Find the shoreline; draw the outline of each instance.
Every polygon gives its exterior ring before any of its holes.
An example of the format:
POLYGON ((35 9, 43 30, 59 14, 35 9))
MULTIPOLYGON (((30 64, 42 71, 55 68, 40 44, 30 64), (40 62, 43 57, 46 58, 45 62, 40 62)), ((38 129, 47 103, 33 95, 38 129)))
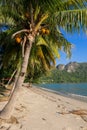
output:
POLYGON ((62 96, 73 99, 80 101, 85 102, 87 103, 87 96, 84 96, 70 93, 67 94, 56 91, 55 90, 49 89, 42 87, 38 86, 40 87, 33 85, 31 86, 33 87, 37 87, 35 88, 39 89, 49 92, 62 96))
MULTIPOLYGON (((50 92, 41 89, 34 86, 30 88, 28 84, 24 84, 24 85, 21 89, 20 94, 19 92, 19 97, 16 102, 16 103, 12 116, 15 117, 18 122, 19 123, 15 123, 11 122, 10 123, 4 122, 0 122, 0 130, 22 130, 87 130, 87 103, 70 98, 50 92)), ((0 102, 0 111, 1 109, 4 102, 0 102)))

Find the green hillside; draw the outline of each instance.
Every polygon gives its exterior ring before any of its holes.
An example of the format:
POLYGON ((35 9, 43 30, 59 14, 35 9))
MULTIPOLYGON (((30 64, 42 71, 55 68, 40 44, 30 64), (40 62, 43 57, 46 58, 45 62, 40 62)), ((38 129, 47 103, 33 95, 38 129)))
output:
POLYGON ((34 81, 34 82, 39 83, 74 83, 87 82, 87 63, 78 63, 79 65, 77 69, 76 68, 75 72, 70 72, 70 73, 65 70, 61 70, 63 71, 56 69, 58 68, 53 69, 45 75, 43 75, 39 78, 35 80, 34 81))

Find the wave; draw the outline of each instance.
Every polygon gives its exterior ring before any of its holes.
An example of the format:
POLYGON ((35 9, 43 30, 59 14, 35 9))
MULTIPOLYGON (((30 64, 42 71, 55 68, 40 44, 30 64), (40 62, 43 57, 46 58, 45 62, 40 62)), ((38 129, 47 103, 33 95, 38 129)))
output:
POLYGON ((85 96, 74 94, 68 93, 68 96, 73 98, 76 99, 87 102, 87 96, 85 96))

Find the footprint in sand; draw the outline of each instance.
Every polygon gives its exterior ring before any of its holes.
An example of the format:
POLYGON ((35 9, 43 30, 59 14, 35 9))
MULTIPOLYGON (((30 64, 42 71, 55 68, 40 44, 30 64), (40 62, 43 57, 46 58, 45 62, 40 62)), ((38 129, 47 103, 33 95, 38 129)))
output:
POLYGON ((60 101, 62 100, 58 98, 58 101, 60 101))
POLYGON ((15 110, 20 111, 18 112, 22 112, 27 108, 21 104, 20 105, 20 106, 15 108, 15 110))

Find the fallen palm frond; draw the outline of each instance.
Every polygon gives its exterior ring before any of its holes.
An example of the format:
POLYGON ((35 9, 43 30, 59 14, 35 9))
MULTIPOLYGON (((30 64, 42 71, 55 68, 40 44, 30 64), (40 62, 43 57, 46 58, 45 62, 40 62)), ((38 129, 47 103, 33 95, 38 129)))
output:
POLYGON ((74 110, 66 112, 61 112, 59 113, 64 115, 65 114, 73 114, 82 116, 83 115, 87 115, 87 110, 85 109, 82 109, 78 110, 74 110))
POLYGON ((79 109, 81 110, 73 110, 68 113, 70 113, 78 115, 82 116, 80 115, 87 115, 87 110, 83 109, 79 109))
POLYGON ((78 110, 74 110, 66 112, 61 112, 59 113, 64 115, 65 114, 74 114, 80 116, 86 123, 87 121, 87 110, 85 109, 82 109, 78 110))

